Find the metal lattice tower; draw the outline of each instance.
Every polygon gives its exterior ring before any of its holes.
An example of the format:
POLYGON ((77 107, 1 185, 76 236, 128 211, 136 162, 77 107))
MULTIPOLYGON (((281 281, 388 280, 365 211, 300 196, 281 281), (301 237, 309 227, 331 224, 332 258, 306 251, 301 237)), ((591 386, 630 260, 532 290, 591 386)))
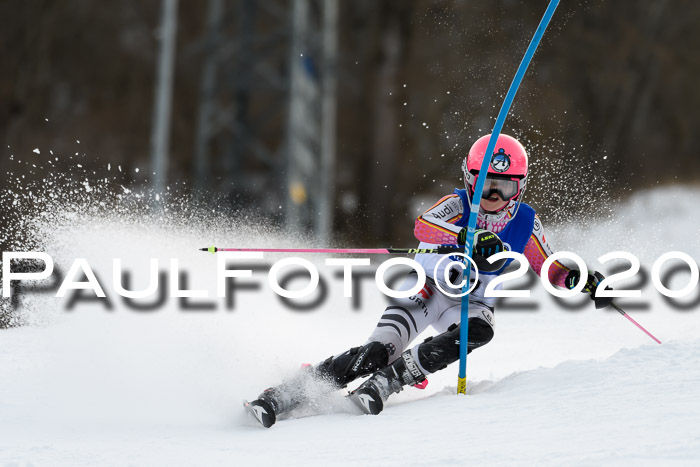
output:
POLYGON ((332 227, 333 178, 335 151, 335 112, 338 0, 263 0, 240 0, 233 4, 220 0, 209 0, 208 20, 203 45, 205 53, 200 92, 200 103, 195 148, 195 185, 200 188, 216 188, 230 192, 234 204, 242 205, 253 199, 257 207, 284 218, 289 229, 298 232, 313 231, 320 239, 327 240, 332 227))

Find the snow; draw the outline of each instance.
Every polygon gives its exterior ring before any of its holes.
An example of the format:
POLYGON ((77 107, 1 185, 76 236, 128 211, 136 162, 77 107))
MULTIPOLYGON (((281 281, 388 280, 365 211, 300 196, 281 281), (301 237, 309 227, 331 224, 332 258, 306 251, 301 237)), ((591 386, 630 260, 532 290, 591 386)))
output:
MULTIPOLYGON (((585 296, 580 310, 565 310, 535 282, 530 299, 510 299, 497 313, 496 337, 489 345, 471 354, 468 363, 468 396, 455 395, 457 365, 431 376, 427 390, 408 389, 390 399, 381 416, 357 416, 345 404, 340 390, 328 400, 329 413, 310 416, 308 409, 265 430, 244 416, 240 400, 254 398, 261 390, 294 373, 302 362, 315 362, 365 341, 386 303, 369 280, 362 283, 362 310, 356 311, 343 296, 343 282, 318 258, 311 258, 327 282, 329 299, 319 311, 288 311, 268 287, 266 273, 252 273, 259 290, 236 290, 233 311, 219 299, 191 299, 192 303, 213 303, 213 310, 185 310, 174 297, 153 311, 135 310, 113 292, 110 260, 120 256, 124 269, 132 271, 133 290, 147 286, 149 258, 157 258, 164 270, 170 257, 179 259, 180 269, 188 273, 188 288, 216 291, 216 257, 196 250, 203 245, 200 226, 162 229, 141 222, 100 218, 86 226, 46 226, 54 231, 46 250, 65 272, 75 258, 87 258, 114 307, 110 311, 97 302, 80 302, 69 312, 64 301, 38 292, 21 298, 28 326, 0 332, 0 465, 341 465, 700 465, 700 404, 696 396, 700 378, 700 321, 697 308, 675 309, 646 280, 641 299, 619 299, 621 307, 664 342, 659 346, 615 311, 596 310, 585 296)), ((576 252, 591 266, 608 271, 595 260, 604 253, 621 249, 638 255, 647 273, 658 256, 675 249, 700 258, 699 231, 692 215, 699 192, 690 188, 664 188, 639 194, 621 209, 615 222, 586 223, 584 236, 581 224, 548 228, 548 238, 556 247, 576 252), (663 209, 671 201, 675 210, 663 209)), ((292 246, 289 239, 258 229, 233 227, 212 234, 217 243, 292 246)), ((681 274, 666 285, 681 289, 689 276, 681 274)), ((373 268, 386 258, 372 257, 373 268)), ((289 288, 305 286, 301 278, 289 288)), ((283 258, 267 255, 265 263, 283 258)))

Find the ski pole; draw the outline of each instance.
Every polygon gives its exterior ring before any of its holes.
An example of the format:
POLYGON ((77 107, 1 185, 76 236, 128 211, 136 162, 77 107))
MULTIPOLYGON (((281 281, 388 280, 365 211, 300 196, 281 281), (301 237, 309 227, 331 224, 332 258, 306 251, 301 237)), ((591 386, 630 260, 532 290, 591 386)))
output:
POLYGON ((243 251, 291 253, 329 253, 352 254, 449 254, 463 251, 462 247, 455 245, 442 245, 435 248, 373 248, 330 248, 326 249, 320 248, 220 248, 216 247, 200 248, 200 251, 207 251, 213 254, 217 252, 234 251, 242 252, 243 251))
MULTIPOLYGON (((533 56, 560 0, 551 0, 537 28, 511 83, 496 120, 478 176, 471 204, 471 210, 467 227, 467 237, 465 243, 465 255, 470 256, 475 234, 477 218, 486 177, 481 175, 488 173, 488 166, 492 158, 485 155, 493 153, 504 122, 519 86, 533 56)), ((462 290, 463 294, 461 304, 460 347, 459 352, 460 356, 457 392, 466 395, 466 369, 468 334, 468 314, 469 296, 468 291, 470 287, 469 277, 471 268, 467 267, 464 273, 465 280, 462 290)))
POLYGON ((619 306, 614 303, 610 305, 622 315, 624 316, 631 322, 646 334, 652 339, 659 344, 662 342, 654 336, 623 310, 619 306))

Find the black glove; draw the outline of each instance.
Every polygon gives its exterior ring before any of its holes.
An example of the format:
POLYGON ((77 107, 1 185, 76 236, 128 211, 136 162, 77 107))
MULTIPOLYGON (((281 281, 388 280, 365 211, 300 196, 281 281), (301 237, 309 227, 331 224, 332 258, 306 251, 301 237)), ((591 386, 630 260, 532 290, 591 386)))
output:
MULTIPOLYGON (((472 258, 475 262, 479 270, 485 272, 493 272, 499 270, 505 263, 507 259, 502 259, 493 263, 489 263, 486 259, 495 254, 505 251, 503 243, 497 234, 487 230, 477 229, 475 233, 472 254, 472 258)), ((459 232, 457 240, 459 245, 462 246, 466 243, 467 229, 466 227, 459 232)))
MULTIPOLYGON (((581 292, 590 293, 590 298, 594 301, 596 309, 604 308, 608 306, 612 303, 613 299, 612 297, 596 297, 597 287, 604 278, 603 274, 597 271, 588 271, 585 285, 581 292)), ((581 278, 581 271, 572 268, 565 279, 565 286, 570 289, 576 288, 581 278)), ((604 290, 612 290, 609 286, 604 290)))

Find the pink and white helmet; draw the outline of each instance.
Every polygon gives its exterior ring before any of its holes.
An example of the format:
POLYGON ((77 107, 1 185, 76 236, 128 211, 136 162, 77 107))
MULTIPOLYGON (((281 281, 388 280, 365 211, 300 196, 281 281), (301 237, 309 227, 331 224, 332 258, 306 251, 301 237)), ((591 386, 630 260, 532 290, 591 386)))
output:
MULTIPOLYGON (((514 138, 508 135, 500 134, 497 140, 488 169, 487 177, 484 187, 482 198, 488 198, 495 190, 503 200, 519 202, 526 186, 528 170, 528 157, 525 148, 514 138)), ((462 165, 464 175, 465 187, 472 198, 479 173, 489 141, 490 135, 485 135, 477 140, 472 146, 462 165)))

